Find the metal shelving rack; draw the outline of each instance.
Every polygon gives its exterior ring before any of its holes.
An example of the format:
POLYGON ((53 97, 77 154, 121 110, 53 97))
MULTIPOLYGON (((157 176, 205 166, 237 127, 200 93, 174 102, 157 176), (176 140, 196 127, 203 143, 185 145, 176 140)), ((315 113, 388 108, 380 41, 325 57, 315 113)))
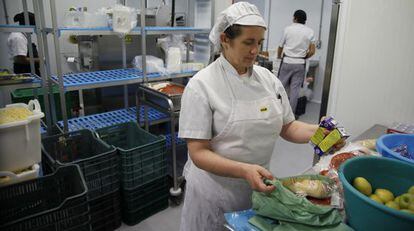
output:
POLYGON ((5 86, 2 87, 3 95, 9 94, 5 96, 6 102, 10 99, 10 91, 17 89, 34 87, 34 94, 37 98, 37 92, 36 88, 41 86, 43 89, 44 95, 43 93, 45 107, 46 121, 48 132, 51 129, 56 117, 55 114, 55 110, 51 111, 50 102, 54 107, 54 102, 53 97, 48 97, 52 87, 48 77, 50 72, 47 66, 48 57, 47 34, 51 31, 45 28, 45 23, 43 11, 43 2, 40 0, 33 0, 33 5, 35 17, 36 25, 34 26, 29 25, 29 20, 27 0, 22 0, 23 9, 26 25, 0 25, 0 32, 18 32, 36 34, 39 50, 38 48, 39 61, 40 77, 35 74, 35 66, 33 58, 32 40, 31 36, 27 36, 31 71, 31 74, 37 77, 32 83, 28 83, 5 86))
MULTIPOLYGON (((164 76, 157 73, 146 73, 145 59, 146 51, 146 34, 154 35, 158 34, 162 35, 169 34, 186 34, 188 35, 202 33, 208 33, 209 29, 189 27, 145 27, 145 10, 141 15, 141 27, 136 27, 129 34, 135 34, 143 36, 141 47, 142 45, 143 67, 141 71, 134 69, 128 69, 126 63, 126 51, 124 38, 121 42, 122 48, 122 58, 123 68, 114 70, 104 71, 86 72, 73 74, 63 75, 61 68, 60 59, 56 55, 57 71, 57 75, 50 77, 52 81, 59 86, 63 120, 58 123, 63 126, 63 131, 67 132, 69 129, 68 121, 65 109, 66 105, 64 94, 67 91, 79 91, 79 99, 81 107, 83 108, 83 94, 81 90, 114 86, 124 86, 124 108, 126 111, 129 107, 128 102, 128 94, 127 85, 132 84, 152 81, 156 81, 193 76, 197 72, 174 73, 168 76, 164 76)), ((109 27, 87 28, 74 28, 58 27, 56 19, 56 9, 55 0, 50 0, 50 5, 52 14, 52 24, 53 28, 50 30, 54 37, 55 49, 60 51, 59 38, 62 33, 70 33, 76 35, 110 35, 117 34, 109 27)), ((146 9, 144 0, 141 0, 141 9, 146 9)))

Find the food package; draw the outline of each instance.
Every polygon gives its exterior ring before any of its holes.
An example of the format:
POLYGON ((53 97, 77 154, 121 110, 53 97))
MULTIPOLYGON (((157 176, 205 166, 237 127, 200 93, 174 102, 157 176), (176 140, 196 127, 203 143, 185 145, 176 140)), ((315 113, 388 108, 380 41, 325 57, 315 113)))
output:
POLYGON ((355 142, 366 148, 373 151, 376 151, 376 139, 364 139, 366 140, 362 140, 355 142))
POLYGON ((7 107, 5 108, 1 108, 0 111, 0 125, 3 124, 25 120, 30 116, 34 114, 29 110, 27 108, 21 107, 7 107))
POLYGON ((311 137, 310 141, 312 145, 317 146, 325 137, 325 130, 329 130, 330 131, 334 129, 335 129, 338 124, 336 120, 335 121, 333 117, 326 117, 321 121, 317 130, 313 136, 311 137))
POLYGON ((294 181, 290 184, 284 185, 288 188, 293 192, 297 194, 299 194, 316 198, 321 199, 325 198, 330 197, 330 191, 327 186, 327 185, 322 182, 322 181, 318 180, 302 179, 303 180, 298 180, 294 181))
POLYGON ((395 122, 387 129, 387 134, 394 133, 410 134, 414 134, 414 124, 403 123, 395 122))
POLYGON ((161 82, 157 83, 154 83, 149 85, 149 87, 153 89, 168 95, 179 95, 183 94, 184 90, 184 86, 182 86, 169 82, 161 82))
POLYGON ((321 205, 326 205, 331 206, 337 208, 341 208, 342 204, 342 199, 338 192, 336 182, 330 178, 326 176, 318 175, 299 175, 301 176, 296 176, 279 179, 285 187, 294 193, 298 196, 305 197, 306 199, 314 204, 321 205))
POLYGON ((331 151, 335 144, 342 140, 346 140, 349 136, 343 127, 339 127, 332 130, 318 145, 314 147, 314 152, 320 156, 321 156, 331 151))

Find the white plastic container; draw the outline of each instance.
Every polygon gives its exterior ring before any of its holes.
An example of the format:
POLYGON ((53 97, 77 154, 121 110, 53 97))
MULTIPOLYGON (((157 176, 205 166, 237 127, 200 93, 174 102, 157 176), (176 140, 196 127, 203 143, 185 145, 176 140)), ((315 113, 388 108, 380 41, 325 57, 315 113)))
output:
POLYGON ((40 168, 38 164, 34 164, 32 167, 22 172, 15 174, 17 173, 6 171, 0 171, 0 186, 3 186, 17 183, 28 180, 34 179, 38 177, 39 175, 39 170, 40 168))
POLYGON ((15 172, 29 167, 41 162, 41 144, 40 123, 40 119, 45 116, 41 111, 40 103, 36 100, 30 100, 28 104, 20 103, 6 105, 6 107, 23 107, 33 112, 26 120, 12 122, 0 125, 0 171, 4 171, 15 172))

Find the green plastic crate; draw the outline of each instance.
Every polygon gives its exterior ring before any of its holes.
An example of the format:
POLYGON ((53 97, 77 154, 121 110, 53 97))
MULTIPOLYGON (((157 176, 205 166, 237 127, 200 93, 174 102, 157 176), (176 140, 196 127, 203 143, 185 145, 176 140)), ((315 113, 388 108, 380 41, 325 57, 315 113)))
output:
POLYGON ((119 158, 116 149, 100 140, 95 137, 91 130, 82 130, 46 137, 42 139, 42 163, 48 166, 48 169, 55 169, 60 166, 65 166, 73 164, 79 165, 84 176, 88 189, 88 199, 91 200, 95 199, 119 189, 120 185, 119 178, 119 158))
POLYGON ((117 148, 121 159, 121 181, 123 189, 133 189, 149 182, 156 178, 165 177, 167 173, 166 150, 166 141, 164 136, 156 136, 142 129, 133 122, 128 122, 96 130, 98 137, 108 144, 117 148))
POLYGON ((169 206, 169 193, 167 184, 166 177, 164 177, 157 179, 153 179, 152 182, 147 183, 132 190, 122 190, 122 218, 124 223, 128 225, 134 225, 159 212, 165 209, 169 206))
POLYGON ((167 177, 162 177, 153 181, 145 184, 134 189, 128 190, 121 190, 122 196, 122 206, 123 210, 128 211, 133 211, 137 208, 151 201, 155 201, 161 198, 163 198, 169 195, 169 191, 167 183, 167 177))
MULTIPOLYGON (((18 89, 12 92, 11 96, 13 104, 14 103, 26 103, 32 99, 34 99, 33 88, 28 88, 30 89, 18 89)), ((74 107, 74 103, 75 93, 73 92, 67 92, 69 93, 65 93, 66 105, 66 110, 68 117, 68 118, 72 118, 72 110, 70 110, 74 107)), ((55 109, 57 118, 57 120, 62 120, 62 117, 60 99, 58 87, 54 86, 53 89, 55 105, 55 109)), ((39 101, 43 112, 45 111, 43 95, 43 90, 42 88, 38 88, 37 92, 39 101)))

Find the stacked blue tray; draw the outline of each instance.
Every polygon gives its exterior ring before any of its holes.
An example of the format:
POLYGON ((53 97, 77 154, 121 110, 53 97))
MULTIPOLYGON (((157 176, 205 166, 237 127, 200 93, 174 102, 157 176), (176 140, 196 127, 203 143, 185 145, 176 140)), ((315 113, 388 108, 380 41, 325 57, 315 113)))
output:
MULTIPOLYGON (((127 69, 119 69, 102 71, 88 72, 79 73, 67 74, 63 76, 64 83, 64 87, 73 87, 87 85, 96 84, 100 84, 125 80, 139 79, 143 78, 142 71, 134 68, 127 69)), ((161 76, 159 73, 148 73, 147 76, 149 78, 153 78, 161 76)), ((52 76, 53 80, 58 81, 57 76, 52 76)))
MULTIPOLYGON (((136 121, 136 107, 131 107, 133 108, 123 109, 97 114, 80 117, 74 118, 68 120, 68 131, 76 131, 82 129, 89 129, 93 130, 101 128, 131 121, 136 121)), ((156 110, 152 108, 149 108, 148 118, 150 122, 167 118, 167 115, 156 110)), ((143 125, 144 110, 141 106, 141 117, 140 121, 143 125)), ((58 124, 61 127, 63 127, 63 121, 59 121, 58 124)))

